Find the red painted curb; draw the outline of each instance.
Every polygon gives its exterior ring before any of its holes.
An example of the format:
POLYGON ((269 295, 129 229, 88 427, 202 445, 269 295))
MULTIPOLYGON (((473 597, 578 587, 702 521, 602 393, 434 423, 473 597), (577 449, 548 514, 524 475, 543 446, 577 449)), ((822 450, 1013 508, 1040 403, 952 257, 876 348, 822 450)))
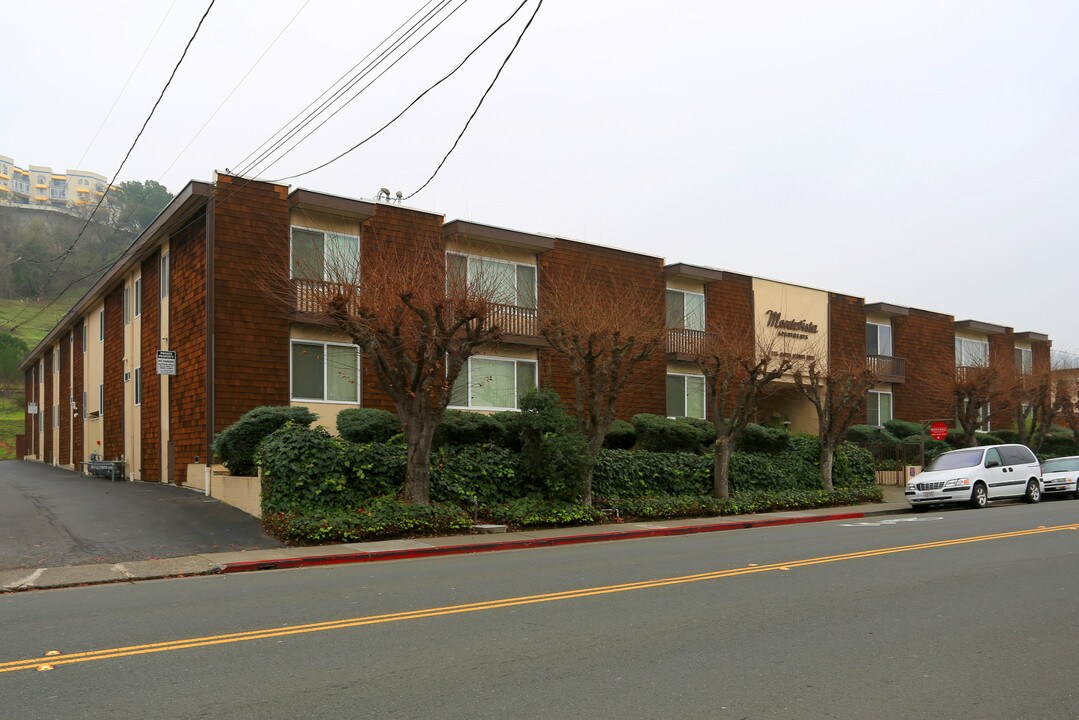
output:
POLYGON ((728 522, 694 526, 681 526, 545 538, 532 538, 477 544, 467 544, 377 552, 361 551, 348 553, 258 561, 240 561, 223 564, 219 572, 230 573, 384 561, 476 553, 622 540, 686 535, 733 530, 863 518, 866 513, 854 512, 800 517, 728 522))

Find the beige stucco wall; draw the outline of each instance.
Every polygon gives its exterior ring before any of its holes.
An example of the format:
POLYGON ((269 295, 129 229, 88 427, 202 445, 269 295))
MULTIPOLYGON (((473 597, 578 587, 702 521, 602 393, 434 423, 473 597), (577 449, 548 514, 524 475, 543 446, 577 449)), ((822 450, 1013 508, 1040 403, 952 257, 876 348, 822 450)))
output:
POLYGON ((292 226, 346 235, 360 236, 360 226, 359 221, 354 219, 320 212, 315 212, 294 208, 290 215, 290 222, 292 226))
POLYGON ((446 251, 518 263, 535 265, 537 256, 535 252, 522 248, 474 240, 465 240, 457 238, 446 241, 446 251))
MULTIPOLYGON (((103 303, 98 303, 90 310, 85 319, 87 323, 87 341, 86 364, 84 370, 84 388, 87 392, 87 412, 100 414, 101 408, 99 386, 103 383, 104 373, 104 342, 100 340, 100 314, 104 308, 103 303)), ((98 454, 102 453, 103 419, 89 415, 85 427, 84 460, 88 460, 90 454, 98 454)))
POLYGON ((793 355, 796 361, 815 358, 823 371, 828 355, 828 320, 829 300, 827 292, 753 277, 754 317, 757 336, 765 346, 773 343, 777 350, 793 355), (768 326, 770 311, 779 313, 782 321, 803 321, 816 325, 816 332, 792 331, 768 326))
POLYGON ((666 369, 667 374, 694 375, 699 376, 703 374, 700 368, 696 365, 692 363, 675 361, 668 361, 666 369))
POLYGON ((666 283, 666 287, 670 289, 696 293, 700 294, 704 294, 705 290, 705 286, 703 282, 675 276, 676 277, 668 277, 666 283))

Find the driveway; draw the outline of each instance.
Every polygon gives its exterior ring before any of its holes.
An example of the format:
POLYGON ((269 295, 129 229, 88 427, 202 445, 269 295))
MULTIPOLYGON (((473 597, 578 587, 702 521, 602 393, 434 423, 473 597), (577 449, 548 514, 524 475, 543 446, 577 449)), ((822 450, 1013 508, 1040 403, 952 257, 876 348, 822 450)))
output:
POLYGON ((258 520, 235 508, 191 490, 157 483, 124 482, 83 475, 33 462, 5 461, 0 462, 0 570, 94 563, 114 563, 237 550, 282 547, 281 543, 262 533, 258 520))

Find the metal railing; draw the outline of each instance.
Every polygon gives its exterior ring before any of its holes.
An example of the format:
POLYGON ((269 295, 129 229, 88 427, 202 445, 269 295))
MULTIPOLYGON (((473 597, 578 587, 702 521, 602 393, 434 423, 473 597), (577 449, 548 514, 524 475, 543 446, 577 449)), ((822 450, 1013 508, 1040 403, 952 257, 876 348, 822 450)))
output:
POLYGON ((668 328, 667 332, 666 349, 669 354, 698 355, 702 351, 707 335, 706 331, 676 328, 668 328))
MULTIPOLYGON (((326 310, 327 301, 339 292, 354 293, 354 289, 345 284, 305 279, 292 279, 290 282, 291 286, 290 310, 295 313, 312 314, 323 314, 326 310)), ((351 310, 356 311, 355 306, 351 310)))

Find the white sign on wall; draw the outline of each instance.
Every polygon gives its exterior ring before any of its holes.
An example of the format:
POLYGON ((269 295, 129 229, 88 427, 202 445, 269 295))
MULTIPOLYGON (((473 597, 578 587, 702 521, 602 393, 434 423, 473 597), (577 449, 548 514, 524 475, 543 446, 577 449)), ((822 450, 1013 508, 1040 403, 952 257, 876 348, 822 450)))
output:
POLYGON ((158 375, 176 375, 177 360, 176 351, 160 350, 156 354, 156 367, 158 375))

